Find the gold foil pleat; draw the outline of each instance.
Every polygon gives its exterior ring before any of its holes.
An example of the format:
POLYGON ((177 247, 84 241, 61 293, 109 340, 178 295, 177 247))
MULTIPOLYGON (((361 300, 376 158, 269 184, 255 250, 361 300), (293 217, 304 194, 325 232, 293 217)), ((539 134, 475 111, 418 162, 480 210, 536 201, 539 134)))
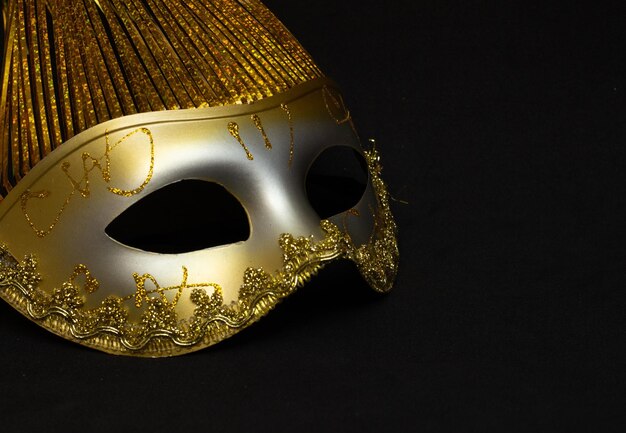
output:
POLYGON ((74 135, 107 120, 140 112, 249 103, 287 90, 298 84, 323 75, 307 53, 289 32, 259 0, 11 0, 2 3, 5 19, 0 116, 1 198, 43 157, 74 135))

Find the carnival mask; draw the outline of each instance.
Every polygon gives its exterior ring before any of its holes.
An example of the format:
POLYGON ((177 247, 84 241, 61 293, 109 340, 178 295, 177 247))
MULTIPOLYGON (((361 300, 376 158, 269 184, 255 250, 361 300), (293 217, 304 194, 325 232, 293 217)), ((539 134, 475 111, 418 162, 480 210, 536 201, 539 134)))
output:
POLYGON ((197 350, 220 341, 257 320, 329 262, 342 258, 352 260, 375 291, 388 292, 396 274, 398 257, 393 220, 376 149, 363 151, 351 117, 335 84, 323 76, 313 61, 282 25, 259 1, 134 1, 99 0, 80 2, 35 0, 30 2, 9 2, 5 7, 5 47, 0 128, 4 198, 0 204, 0 296, 31 320, 62 337, 110 353, 153 357, 175 355, 197 350))

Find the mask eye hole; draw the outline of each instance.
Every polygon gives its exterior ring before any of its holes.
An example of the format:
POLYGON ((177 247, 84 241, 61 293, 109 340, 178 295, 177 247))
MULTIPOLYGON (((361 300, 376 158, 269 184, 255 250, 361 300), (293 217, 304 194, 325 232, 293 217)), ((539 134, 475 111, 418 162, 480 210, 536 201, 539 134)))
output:
POLYGON ((309 169, 306 179, 306 188, 307 196, 311 205, 320 217, 324 219, 348 210, 354 207, 360 201, 367 186, 368 176, 365 160, 361 154, 352 148, 344 146, 335 146, 326 149, 317 157, 309 169))
POLYGON ((124 211, 105 228, 105 233, 113 239, 127 246, 150 252, 169 254, 182 253, 243 241, 249 238, 250 232, 248 217, 241 203, 221 185, 211 182, 196 180, 183 180, 166 186, 146 196, 124 211))

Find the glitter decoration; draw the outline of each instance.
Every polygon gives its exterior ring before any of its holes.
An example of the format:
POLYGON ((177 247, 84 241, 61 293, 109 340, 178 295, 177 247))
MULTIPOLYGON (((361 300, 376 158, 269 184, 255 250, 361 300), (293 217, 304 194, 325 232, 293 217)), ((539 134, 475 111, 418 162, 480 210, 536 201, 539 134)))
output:
POLYGON ((257 114, 252 114, 251 118, 256 127, 259 131, 263 137, 266 149, 270 150, 272 149, 272 145, 264 129, 262 124, 261 119, 257 114))
POLYGON ((293 121, 292 115, 288 105, 282 102, 280 108, 286 113, 288 120, 290 132, 290 140, 289 161, 288 163, 291 167, 293 160, 294 156, 295 144, 294 132, 293 121))
POLYGON ((340 94, 336 94, 327 86, 323 86, 322 93, 326 109, 330 117, 339 125, 352 120, 350 112, 345 105, 343 98, 340 94))
POLYGON ((252 154, 244 142, 240 135, 239 130, 239 125, 235 122, 229 122, 227 128, 232 137, 236 139, 241 146, 245 152, 248 160, 253 160, 254 158, 252 154))
POLYGON ((141 184, 135 188, 129 190, 116 187, 108 186, 107 191, 120 196, 129 197, 141 193, 152 179, 154 169, 155 149, 153 136, 149 128, 141 127, 127 134, 112 145, 110 144, 108 131, 105 135, 105 149, 101 157, 94 157, 88 153, 82 154, 82 176, 77 180, 69 173, 70 163, 66 161, 62 163, 61 167, 71 184, 72 188, 49 226, 44 229, 38 228, 31 218, 28 209, 28 203, 32 198, 45 199, 50 196, 51 192, 47 190, 35 191, 26 190, 20 197, 20 202, 22 211, 28 224, 38 237, 44 237, 51 233, 60 220, 63 213, 77 193, 84 198, 90 198, 90 173, 96 169, 100 171, 103 179, 107 184, 111 182, 111 154, 118 146, 137 134, 144 134, 148 140, 150 151, 150 164, 145 178, 141 184))

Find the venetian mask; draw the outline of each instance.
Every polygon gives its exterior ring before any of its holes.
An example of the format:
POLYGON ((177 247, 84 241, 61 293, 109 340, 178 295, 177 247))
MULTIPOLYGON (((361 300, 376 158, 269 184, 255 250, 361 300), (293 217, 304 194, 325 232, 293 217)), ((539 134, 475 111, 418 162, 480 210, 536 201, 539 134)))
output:
POLYGON ((81 2, 36 0, 5 3, 5 42, 0 123, 3 198, 0 205, 0 296, 25 316, 62 337, 110 353, 152 357, 182 354, 217 343, 256 321, 328 263, 340 259, 351 259, 374 291, 388 292, 397 272, 396 231, 376 149, 363 150, 349 112, 336 85, 326 77, 283 25, 259 1, 167 1, 127 2, 99 0, 81 2))

